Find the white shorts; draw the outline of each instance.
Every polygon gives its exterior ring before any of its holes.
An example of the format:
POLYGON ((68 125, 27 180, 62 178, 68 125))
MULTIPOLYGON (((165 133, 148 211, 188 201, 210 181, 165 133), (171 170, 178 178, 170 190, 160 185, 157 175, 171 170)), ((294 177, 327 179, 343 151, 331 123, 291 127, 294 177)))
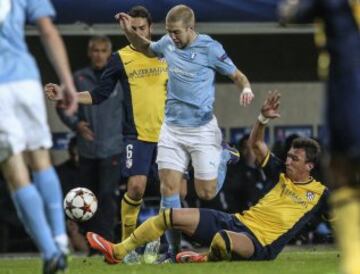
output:
POLYGON ((33 80, 25 80, 27 81, 12 82, 4 84, 0 84, 0 162, 12 155, 17 154, 26 150, 35 150, 41 148, 50 148, 52 144, 50 131, 47 123, 47 119, 43 93, 41 84, 37 81, 33 80))
POLYGON ((169 169, 184 172, 188 170, 189 162, 191 158, 194 169, 195 178, 205 180, 211 180, 217 178, 218 170, 222 148, 221 147, 222 135, 217 123, 215 116, 211 121, 204 125, 197 127, 181 127, 163 124, 161 128, 158 146, 157 162, 159 170, 162 169, 169 169))

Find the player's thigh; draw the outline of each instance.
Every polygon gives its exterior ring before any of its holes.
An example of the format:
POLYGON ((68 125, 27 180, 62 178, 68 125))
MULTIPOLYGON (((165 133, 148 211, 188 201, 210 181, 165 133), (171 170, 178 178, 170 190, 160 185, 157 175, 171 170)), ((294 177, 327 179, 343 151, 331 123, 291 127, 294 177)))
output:
POLYGON ((193 239, 199 243, 204 245, 209 246, 212 240, 216 233, 223 229, 230 230, 237 230, 234 226, 234 219, 232 215, 227 213, 216 210, 211 209, 199 208, 199 221, 198 225, 196 229, 192 235, 190 235, 193 239))
POLYGON ((179 230, 184 233, 188 235, 193 235, 199 223, 200 219, 200 212, 198 208, 184 208, 180 209, 172 209, 172 218, 173 228, 179 230))
POLYGON ((193 139, 191 143, 191 147, 189 148, 194 169, 195 179, 206 180, 212 180, 217 178, 218 169, 220 162, 221 151, 222 151, 221 145, 222 137, 221 132, 215 120, 206 125, 199 128, 196 139, 197 140, 193 139))
MULTIPOLYGON (((21 104, 20 99, 22 98, 17 98, 17 94, 16 91, 18 87, 17 81, 13 83, 5 84, 0 85, 0 142, 0 162, 1 162, 13 155, 19 154, 25 150, 26 146, 26 133, 23 126, 23 122, 17 113, 19 108, 21 108, 21 104)), ((26 92, 25 90, 22 92, 26 92)))
POLYGON ((37 81, 23 81, 18 84, 18 89, 16 90, 17 96, 19 99, 19 108, 17 111, 17 115, 22 122, 23 129, 26 133, 26 150, 49 149, 52 145, 51 135, 49 127, 47 123, 47 117, 46 110, 42 88, 41 84, 37 81))
POLYGON ((161 128, 159 140, 157 150, 157 158, 156 160, 159 170, 164 169, 168 169, 178 171, 184 173, 187 169, 189 163, 190 157, 188 153, 185 145, 179 137, 182 135, 181 128, 177 127, 170 126, 164 123, 161 128))

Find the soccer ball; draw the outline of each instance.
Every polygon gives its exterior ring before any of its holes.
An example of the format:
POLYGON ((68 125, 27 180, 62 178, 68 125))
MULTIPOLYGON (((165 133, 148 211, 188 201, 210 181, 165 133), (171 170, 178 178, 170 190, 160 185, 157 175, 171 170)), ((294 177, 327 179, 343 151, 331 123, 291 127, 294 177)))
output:
POLYGON ((93 217, 97 209, 98 204, 97 199, 93 192, 86 188, 82 187, 78 187, 73 189, 69 191, 65 197, 64 202, 64 209, 67 216, 71 219, 79 222, 83 222, 88 220, 93 217))

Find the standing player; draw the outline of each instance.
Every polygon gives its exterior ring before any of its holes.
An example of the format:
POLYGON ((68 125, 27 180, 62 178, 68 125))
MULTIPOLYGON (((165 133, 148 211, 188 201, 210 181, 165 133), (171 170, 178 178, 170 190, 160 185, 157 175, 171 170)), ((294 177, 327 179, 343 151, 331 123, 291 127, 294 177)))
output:
MULTIPOLYGON (((195 182, 195 189, 199 197, 206 200, 212 199, 222 187, 226 172, 226 165, 231 157, 231 150, 227 149, 222 150, 221 144, 222 138, 216 119, 213 114, 214 92, 214 80, 216 71, 229 77, 241 91, 240 98, 240 103, 245 106, 251 103, 254 96, 247 77, 237 69, 220 44, 207 35, 199 34, 195 31, 195 17, 192 9, 184 5, 179 5, 172 8, 166 16, 166 27, 168 34, 164 36, 157 42, 151 42, 149 38, 134 31, 132 27, 132 19, 127 13, 120 13, 116 15, 129 41, 138 49, 148 56, 153 57, 165 58, 168 64, 169 81, 167 85, 168 97, 166 102, 165 121, 161 129, 158 150, 157 160, 161 185, 162 200, 160 205, 164 208, 180 208, 179 191, 183 174, 187 169, 190 159, 194 168, 195 182)), ((177 253, 180 239, 176 232, 169 236, 173 253, 177 253)))
POLYGON ((280 7, 280 13, 283 21, 303 22, 317 18, 323 32, 318 34, 321 39, 316 39, 322 48, 319 58, 320 71, 328 75, 327 86, 327 124, 330 136, 330 149, 331 157, 329 171, 334 190, 331 197, 331 202, 335 216, 334 227, 337 238, 342 254, 342 270, 347 274, 360 274, 360 198, 359 181, 360 159, 360 129, 359 125, 360 110, 359 106, 360 98, 360 2, 356 0, 305 0, 297 1, 284 1, 280 7))
POLYGON ((50 2, 46 0, 32 0, 16 1, 6 0, 1 2, 0 15, 0 103, 0 160, 1 168, 10 190, 19 217, 41 252, 44 260, 43 274, 55 273, 66 268, 66 255, 68 240, 66 233, 62 205, 62 194, 58 178, 51 164, 48 150, 51 146, 51 135, 47 124, 46 113, 39 73, 34 60, 27 48, 24 35, 24 27, 26 20, 36 24, 40 32, 40 36, 49 58, 65 88, 68 114, 72 114, 77 108, 75 91, 63 42, 50 18, 54 16, 55 12, 50 2), (23 155, 27 152, 32 175, 33 185, 23 155))
MULTIPOLYGON (((122 239, 123 241, 132 233, 136 226, 137 219, 145 190, 148 175, 155 161, 160 128, 163 121, 166 95, 166 83, 168 79, 166 62, 162 59, 156 58, 150 58, 141 53, 132 45, 128 45, 113 54, 108 62, 98 86, 90 91, 83 91, 79 93, 79 103, 84 104, 99 104, 110 96, 117 82, 120 81, 124 94, 124 120, 123 131, 125 147, 125 172, 124 176, 128 177, 128 187, 121 203, 122 239)), ((147 9, 141 6, 135 6, 128 12, 132 19, 132 30, 150 39, 151 35, 151 16, 147 9)), ((46 89, 50 92, 55 91, 58 87, 53 84, 48 84, 46 89)), ((56 94, 60 95, 60 90, 56 94)))
POLYGON ((317 142, 308 138, 298 138, 293 141, 285 162, 283 162, 272 154, 264 141, 264 134, 266 126, 270 119, 274 119, 280 116, 279 112, 280 96, 277 92, 270 92, 261 109, 261 113, 252 129, 249 141, 256 155, 257 160, 263 169, 270 183, 268 192, 258 203, 241 213, 230 214, 215 210, 194 208, 178 209, 166 209, 158 215, 149 219, 137 228, 129 238, 118 244, 112 244, 95 233, 87 232, 87 238, 91 246, 104 254, 106 262, 112 264, 121 262, 125 255, 133 249, 162 235, 166 229, 172 228, 179 229, 197 242, 210 247, 208 254, 198 254, 194 252, 185 251, 180 253, 176 256, 178 262, 197 262, 227 260, 268 260, 275 259, 287 243, 315 216, 322 212, 326 207, 328 191, 324 185, 312 178, 311 173, 320 156, 320 148, 317 142))

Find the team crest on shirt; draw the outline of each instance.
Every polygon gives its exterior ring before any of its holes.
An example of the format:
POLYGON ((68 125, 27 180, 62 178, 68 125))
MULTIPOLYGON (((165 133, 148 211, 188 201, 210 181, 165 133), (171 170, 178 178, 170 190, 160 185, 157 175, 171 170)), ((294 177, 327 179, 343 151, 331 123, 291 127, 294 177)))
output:
POLYGON ((310 201, 314 200, 315 196, 315 194, 313 192, 309 191, 306 193, 307 200, 310 201))
POLYGON ((191 60, 195 59, 196 55, 196 52, 192 51, 190 53, 190 58, 191 60))
POLYGON ((157 57, 158 61, 162 63, 165 63, 166 62, 165 58, 161 57, 157 57))
POLYGON ((127 159, 126 162, 126 168, 130 169, 131 168, 133 164, 133 160, 131 159, 127 159))

